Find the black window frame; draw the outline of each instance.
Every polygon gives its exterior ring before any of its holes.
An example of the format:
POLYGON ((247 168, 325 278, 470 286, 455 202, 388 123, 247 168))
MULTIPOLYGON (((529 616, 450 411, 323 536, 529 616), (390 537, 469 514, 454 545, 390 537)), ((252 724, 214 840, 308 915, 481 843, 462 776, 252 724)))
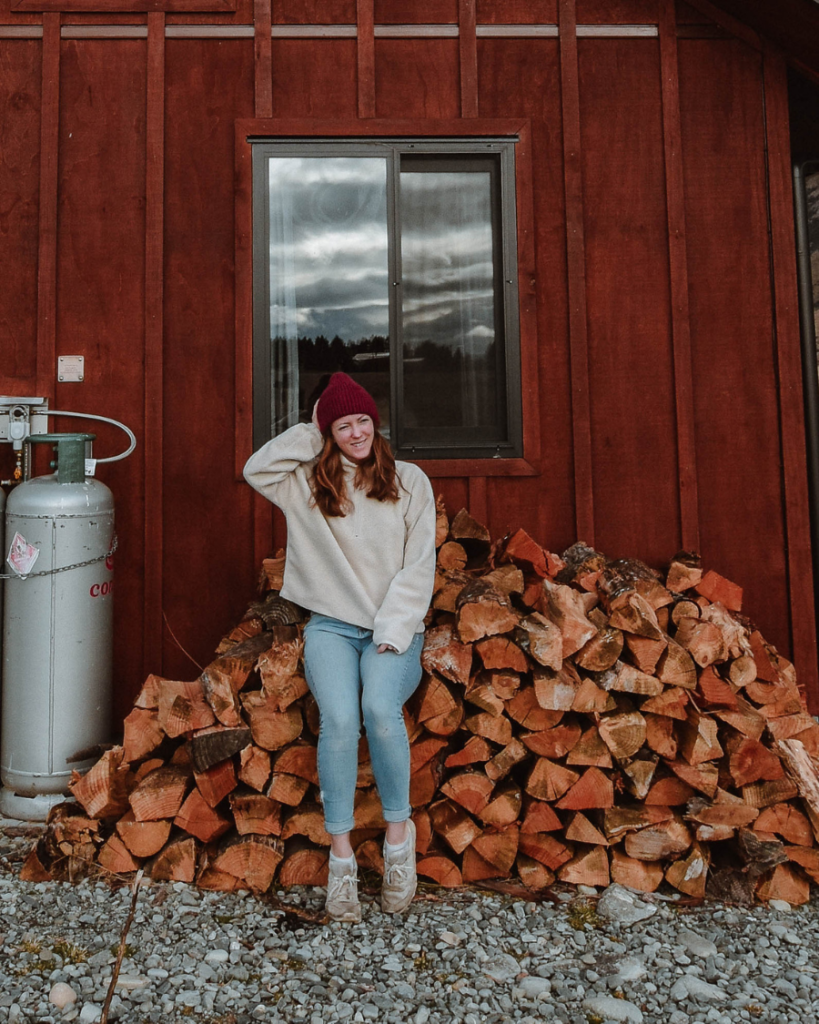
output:
POLYGON ((269 309, 270 297, 268 252, 269 212, 268 159, 272 156, 384 156, 388 159, 387 198, 390 298, 389 324, 390 340, 390 408, 393 447, 398 458, 417 460, 488 459, 519 459, 523 457, 523 424, 519 295, 515 148, 518 136, 504 137, 436 138, 289 138, 251 137, 252 167, 253 278, 253 444, 256 449, 272 436, 271 398, 272 386, 269 309), (403 337, 400 313, 401 247, 399 210, 401 161, 404 156, 411 162, 428 157, 441 161, 489 154, 497 156, 498 184, 492 215, 495 249, 500 265, 495 267, 495 302, 502 309, 497 320, 503 324, 503 352, 495 355, 503 361, 506 386, 499 399, 506 438, 472 444, 441 439, 434 443, 402 443, 403 337))

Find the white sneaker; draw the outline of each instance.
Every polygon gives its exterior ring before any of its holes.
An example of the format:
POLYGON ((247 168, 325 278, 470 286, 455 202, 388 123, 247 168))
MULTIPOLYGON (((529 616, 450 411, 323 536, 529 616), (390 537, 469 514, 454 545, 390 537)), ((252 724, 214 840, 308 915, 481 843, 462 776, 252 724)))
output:
POLYGON ((337 858, 330 854, 329 871, 325 908, 331 920, 348 923, 357 923, 361 921, 361 910, 358 893, 357 865, 354 856, 348 859, 337 858))
POLYGON ((389 851, 389 845, 385 842, 384 849, 385 869, 381 894, 381 904, 383 912, 393 914, 402 912, 409 906, 415 894, 417 886, 416 865, 416 828, 411 819, 407 823, 407 840, 401 846, 401 852, 393 859, 389 851))

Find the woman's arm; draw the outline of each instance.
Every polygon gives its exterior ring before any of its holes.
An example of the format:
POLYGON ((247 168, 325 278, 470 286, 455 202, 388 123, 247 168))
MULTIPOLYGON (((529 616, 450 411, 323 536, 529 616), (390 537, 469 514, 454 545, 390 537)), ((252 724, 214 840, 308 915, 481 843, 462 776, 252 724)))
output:
POLYGON ((374 621, 373 642, 378 646, 389 646, 401 654, 408 649, 418 625, 423 619, 429 607, 433 589, 435 569, 435 532, 436 518, 435 501, 431 485, 425 474, 418 470, 413 481, 410 501, 405 517, 406 529, 403 566, 393 579, 374 621))
POLYGON ((320 453, 324 442, 320 432, 314 424, 297 424, 268 442, 249 458, 244 468, 244 476, 248 483, 268 499, 281 507, 286 503, 294 473, 301 465, 314 461, 320 453))

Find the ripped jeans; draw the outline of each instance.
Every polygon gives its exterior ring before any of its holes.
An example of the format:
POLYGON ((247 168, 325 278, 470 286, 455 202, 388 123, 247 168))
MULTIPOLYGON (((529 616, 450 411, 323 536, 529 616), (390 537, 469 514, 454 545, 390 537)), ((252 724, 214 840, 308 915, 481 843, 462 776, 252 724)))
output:
POLYGON ((358 765, 358 748, 362 718, 366 732, 373 771, 385 821, 400 822, 409 818, 410 750, 402 708, 419 684, 422 673, 420 659, 424 633, 416 634, 408 650, 403 655, 388 651, 378 655, 371 631, 315 612, 305 627, 304 661, 306 680, 319 708, 318 770, 326 831, 331 834, 343 834, 354 829, 354 802, 358 765))

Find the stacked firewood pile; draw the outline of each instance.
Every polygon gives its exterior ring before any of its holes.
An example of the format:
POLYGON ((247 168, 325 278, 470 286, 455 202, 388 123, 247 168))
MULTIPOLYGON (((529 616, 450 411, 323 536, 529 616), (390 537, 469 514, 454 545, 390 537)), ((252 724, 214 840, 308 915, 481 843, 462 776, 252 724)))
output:
MULTIPOLYGON (((793 669, 740 614, 742 589, 681 553, 662 576, 636 560, 611 561, 579 542, 558 558, 521 530, 492 545, 488 531, 462 510, 451 523, 439 502, 437 576, 423 654, 424 678, 406 710, 412 762, 411 796, 418 833, 418 873, 447 887, 515 876, 532 891, 559 881, 605 887, 611 880, 648 892, 665 882, 693 898, 709 892, 726 898, 808 900, 810 879, 819 880, 819 727, 803 706, 793 669)), ((300 610, 278 597, 284 558, 265 560, 264 596, 219 646, 216 659, 192 682, 149 677, 124 725, 124 744, 107 750, 90 772, 71 781, 74 803, 59 805, 23 869, 26 878, 74 877, 92 869, 124 874, 142 867, 155 879, 185 880, 206 888, 266 890, 272 884, 325 884, 330 840, 322 828, 316 760, 318 713, 302 674, 300 610)), ((365 742, 361 739, 353 842, 360 866, 381 871, 380 809, 365 742)))

